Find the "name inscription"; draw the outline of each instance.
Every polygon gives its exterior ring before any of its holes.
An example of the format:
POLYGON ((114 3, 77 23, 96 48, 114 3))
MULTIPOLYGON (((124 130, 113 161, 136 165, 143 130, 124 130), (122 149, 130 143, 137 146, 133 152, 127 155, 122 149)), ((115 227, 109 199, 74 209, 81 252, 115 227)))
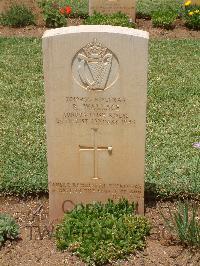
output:
POLYGON ((101 125, 126 125, 135 126, 135 120, 129 117, 129 113, 123 112, 127 104, 127 100, 125 98, 109 97, 108 98, 102 97, 94 98, 96 97, 66 97, 66 109, 63 114, 62 117, 56 118, 56 123, 61 125, 62 124, 83 124, 94 125, 92 124, 101 125))

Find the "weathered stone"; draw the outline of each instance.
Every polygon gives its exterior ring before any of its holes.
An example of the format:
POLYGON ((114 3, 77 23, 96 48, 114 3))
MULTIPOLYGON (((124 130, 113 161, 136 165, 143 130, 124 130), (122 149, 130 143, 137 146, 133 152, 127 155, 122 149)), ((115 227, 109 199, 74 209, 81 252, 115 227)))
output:
POLYGON ((46 31, 43 37, 44 71, 45 78, 47 135, 50 212, 50 220, 55 221, 62 217, 64 212, 71 210, 75 204, 97 201, 105 202, 109 198, 115 200, 123 197, 138 203, 138 211, 142 214, 144 210, 144 173, 146 102, 148 43, 148 33, 143 31, 119 27, 105 26, 81 26, 77 27, 70 27, 46 31))
POLYGON ((136 1, 134 0, 89 0, 89 12, 90 16, 95 11, 101 13, 108 14, 120 12, 127 14, 132 20, 133 21, 135 21, 136 7, 136 1))

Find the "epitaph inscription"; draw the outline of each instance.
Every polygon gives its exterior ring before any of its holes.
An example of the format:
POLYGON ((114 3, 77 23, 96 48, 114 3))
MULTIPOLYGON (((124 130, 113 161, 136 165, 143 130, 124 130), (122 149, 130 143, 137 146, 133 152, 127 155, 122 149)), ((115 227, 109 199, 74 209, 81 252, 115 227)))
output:
POLYGON ((96 40, 95 38, 93 42, 89 43, 78 52, 73 60, 72 67, 73 76, 76 82, 83 88, 87 90, 103 91, 114 85, 114 84, 118 78, 119 74, 119 64, 117 59, 115 55, 107 48, 102 44, 96 40))

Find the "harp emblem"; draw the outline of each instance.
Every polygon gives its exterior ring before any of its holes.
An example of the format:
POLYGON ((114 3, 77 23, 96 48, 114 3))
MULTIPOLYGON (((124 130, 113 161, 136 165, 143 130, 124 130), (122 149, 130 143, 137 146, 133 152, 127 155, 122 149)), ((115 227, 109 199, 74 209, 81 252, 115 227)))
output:
POLYGON ((74 76, 75 81, 82 87, 88 90, 92 90, 103 91, 109 87, 114 83, 118 76, 118 61, 113 53, 109 49, 105 47, 95 39, 93 42, 89 43, 76 54, 72 67, 73 68, 74 76))

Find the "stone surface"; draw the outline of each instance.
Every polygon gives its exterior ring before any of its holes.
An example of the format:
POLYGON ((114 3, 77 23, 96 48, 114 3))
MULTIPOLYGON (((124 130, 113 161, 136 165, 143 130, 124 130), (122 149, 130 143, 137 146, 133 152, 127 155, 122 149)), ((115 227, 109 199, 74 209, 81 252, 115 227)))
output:
POLYGON ((133 21, 135 21, 136 5, 136 0, 89 0, 89 12, 90 16, 94 11, 102 13, 107 14, 115 13, 120 11, 123 13, 127 14, 132 20, 133 21))
POLYGON ((144 169, 145 147, 146 100, 148 48, 148 33, 143 31, 119 27, 105 26, 79 26, 50 30, 46 31, 43 37, 43 48, 45 84, 48 160, 50 215, 51 221, 59 220, 65 212, 71 210, 75 204, 82 202, 87 203, 95 201, 100 201, 104 202, 109 198, 116 200, 123 197, 138 203, 138 210, 141 215, 144 211, 144 169))

